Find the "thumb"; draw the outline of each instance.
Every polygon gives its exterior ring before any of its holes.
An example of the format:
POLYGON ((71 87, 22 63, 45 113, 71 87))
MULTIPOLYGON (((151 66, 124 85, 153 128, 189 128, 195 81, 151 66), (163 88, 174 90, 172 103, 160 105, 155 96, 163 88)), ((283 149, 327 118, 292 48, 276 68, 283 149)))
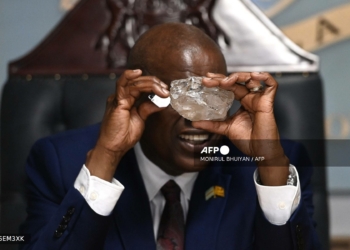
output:
POLYGON ((139 105, 138 109, 138 113, 142 120, 145 121, 148 117, 150 115, 156 112, 158 112, 166 108, 165 107, 161 108, 160 108, 150 101, 146 101, 139 105))

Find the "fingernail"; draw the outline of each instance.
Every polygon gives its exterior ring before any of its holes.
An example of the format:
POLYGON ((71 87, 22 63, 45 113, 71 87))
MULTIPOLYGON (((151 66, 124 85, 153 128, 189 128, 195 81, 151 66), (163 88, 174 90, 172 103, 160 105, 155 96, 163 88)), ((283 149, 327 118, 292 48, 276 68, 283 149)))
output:
POLYGON ((165 94, 169 94, 169 91, 165 89, 162 89, 162 90, 165 94))
POLYGON ((228 81, 229 79, 229 77, 227 77, 222 80, 224 81, 228 81))
POLYGON ((141 70, 139 69, 134 69, 133 72, 139 72, 141 70))

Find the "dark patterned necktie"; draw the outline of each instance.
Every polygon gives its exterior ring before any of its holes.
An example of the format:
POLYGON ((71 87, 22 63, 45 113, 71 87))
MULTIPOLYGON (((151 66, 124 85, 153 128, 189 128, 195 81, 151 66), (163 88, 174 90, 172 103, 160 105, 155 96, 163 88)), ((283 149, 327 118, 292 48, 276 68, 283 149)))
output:
POLYGON ((180 200, 180 194, 181 190, 174 180, 170 180, 160 189, 166 201, 165 205, 160 222, 159 227, 157 241, 157 250, 184 250, 184 216, 183 211, 180 200))

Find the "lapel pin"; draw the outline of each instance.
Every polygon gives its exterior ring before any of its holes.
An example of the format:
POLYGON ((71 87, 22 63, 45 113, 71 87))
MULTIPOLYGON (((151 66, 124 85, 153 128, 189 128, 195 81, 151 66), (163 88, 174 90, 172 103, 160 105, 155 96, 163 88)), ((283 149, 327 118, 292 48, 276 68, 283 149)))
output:
POLYGON ((205 199, 208 200, 213 197, 213 198, 220 197, 225 197, 225 191, 223 187, 219 186, 214 186, 210 187, 206 192, 205 195, 205 199))

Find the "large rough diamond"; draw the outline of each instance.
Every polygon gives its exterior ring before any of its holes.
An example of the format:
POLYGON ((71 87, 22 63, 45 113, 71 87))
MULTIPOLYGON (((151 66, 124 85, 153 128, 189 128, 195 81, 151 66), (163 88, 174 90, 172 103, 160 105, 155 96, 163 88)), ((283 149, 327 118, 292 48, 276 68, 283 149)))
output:
POLYGON ((216 87, 208 88, 202 85, 202 77, 192 77, 185 79, 175 80, 171 82, 170 94, 172 107, 182 116, 187 119, 192 121, 207 120, 223 120, 225 119, 234 99, 234 93, 216 87))

